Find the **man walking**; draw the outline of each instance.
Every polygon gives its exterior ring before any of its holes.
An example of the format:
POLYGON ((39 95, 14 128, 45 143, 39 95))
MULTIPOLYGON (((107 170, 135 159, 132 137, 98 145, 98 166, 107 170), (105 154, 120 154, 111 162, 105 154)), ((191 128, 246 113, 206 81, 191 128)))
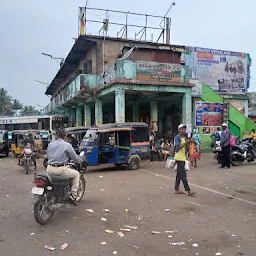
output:
POLYGON ((191 144, 191 139, 185 140, 186 128, 186 126, 182 124, 181 123, 178 127, 179 134, 175 136, 174 143, 174 153, 175 151, 174 159, 176 162, 177 166, 177 170, 175 186, 175 194, 187 194, 184 192, 179 190, 180 182, 181 180, 182 182, 184 187, 189 196, 193 196, 197 193, 191 191, 189 185, 188 186, 187 176, 185 168, 186 154, 186 145, 191 144))
POLYGON ((228 125, 225 123, 223 123, 222 126, 223 132, 221 133, 220 144, 222 148, 222 152, 223 156, 222 164, 220 168, 226 168, 224 167, 230 168, 230 146, 229 141, 231 134, 231 133, 228 129, 228 125))

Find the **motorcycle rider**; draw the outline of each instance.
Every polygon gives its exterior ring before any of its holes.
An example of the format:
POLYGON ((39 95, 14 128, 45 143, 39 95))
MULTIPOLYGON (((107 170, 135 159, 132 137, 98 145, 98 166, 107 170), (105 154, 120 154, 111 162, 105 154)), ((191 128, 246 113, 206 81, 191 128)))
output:
POLYGON ((70 143, 64 141, 65 135, 65 130, 60 129, 56 131, 56 140, 52 142, 48 145, 47 152, 48 165, 46 171, 50 173, 60 175, 64 177, 72 180, 72 186, 71 190, 70 201, 74 204, 76 204, 76 199, 77 193, 79 186, 80 175, 78 171, 70 168, 68 164, 70 159, 76 163, 81 164, 82 162, 79 156, 76 155, 75 151, 70 143))
POLYGON ((29 136, 26 135, 22 143, 24 146, 24 147, 19 157, 18 161, 18 165, 20 165, 20 162, 23 157, 24 157, 25 149, 25 148, 29 148, 33 151, 32 152, 31 158, 34 164, 35 170, 37 169, 36 159, 34 151, 34 147, 35 143, 33 137, 33 135, 31 134, 27 135, 29 136))

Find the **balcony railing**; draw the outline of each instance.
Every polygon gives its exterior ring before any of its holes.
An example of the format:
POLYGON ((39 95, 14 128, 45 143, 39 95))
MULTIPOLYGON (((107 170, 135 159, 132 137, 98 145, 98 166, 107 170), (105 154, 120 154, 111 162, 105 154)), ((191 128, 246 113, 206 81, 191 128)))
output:
POLYGON ((82 93, 91 93, 95 89, 100 86, 107 84, 117 79, 138 80, 165 82, 173 82, 171 83, 180 82, 189 82, 189 70, 187 66, 178 64, 174 64, 153 62, 146 62, 142 61, 136 62, 125 60, 117 60, 115 64, 111 66, 106 70, 98 75, 82 74, 78 76, 62 91, 53 99, 49 105, 44 108, 43 112, 45 114, 54 112, 54 110, 60 108, 66 103, 75 98, 82 93))

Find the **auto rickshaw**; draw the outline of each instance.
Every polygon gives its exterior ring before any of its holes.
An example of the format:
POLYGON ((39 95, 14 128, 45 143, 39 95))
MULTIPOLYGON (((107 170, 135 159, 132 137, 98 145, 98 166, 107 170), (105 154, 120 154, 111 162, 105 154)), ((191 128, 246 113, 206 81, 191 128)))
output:
POLYGON ((83 140, 84 144, 84 150, 86 154, 87 160, 89 166, 93 166, 103 164, 114 164, 118 169, 123 165, 127 165, 131 170, 135 170, 139 168, 140 163, 142 159, 149 158, 150 154, 150 149, 148 131, 148 127, 146 123, 113 123, 111 124, 105 124, 95 128, 90 128, 86 133, 83 140))
POLYGON ((0 155, 5 154, 3 155, 8 156, 9 154, 9 150, 8 135, 8 131, 4 130, 0 130, 0 155))
POLYGON ((22 144, 25 137, 25 133, 20 131, 13 131, 12 136, 12 140, 11 149, 13 153, 14 157, 16 157, 21 154, 22 150, 24 145, 22 144))
POLYGON ((80 126, 78 127, 73 127, 65 128, 65 132, 69 135, 74 136, 74 137, 77 141, 78 142, 78 146, 80 146, 80 144, 82 141, 86 133, 89 128, 90 127, 80 126))

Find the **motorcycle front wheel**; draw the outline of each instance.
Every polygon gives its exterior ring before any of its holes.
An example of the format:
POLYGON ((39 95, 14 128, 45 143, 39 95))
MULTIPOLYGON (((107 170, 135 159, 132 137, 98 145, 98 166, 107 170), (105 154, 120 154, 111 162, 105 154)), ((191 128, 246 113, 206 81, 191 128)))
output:
POLYGON ((76 202, 82 201, 80 200, 83 198, 85 191, 86 187, 86 183, 85 179, 83 175, 80 175, 79 186, 77 193, 76 202))
POLYGON ((30 163, 29 162, 28 160, 24 160, 24 164, 25 174, 28 174, 29 168, 30 163))
POLYGON ((52 217, 54 213, 54 210, 50 209, 47 203, 47 195, 45 194, 41 196, 40 196, 38 201, 34 204, 34 217, 36 221, 37 222, 42 225, 44 225, 48 223, 48 222, 52 217))

